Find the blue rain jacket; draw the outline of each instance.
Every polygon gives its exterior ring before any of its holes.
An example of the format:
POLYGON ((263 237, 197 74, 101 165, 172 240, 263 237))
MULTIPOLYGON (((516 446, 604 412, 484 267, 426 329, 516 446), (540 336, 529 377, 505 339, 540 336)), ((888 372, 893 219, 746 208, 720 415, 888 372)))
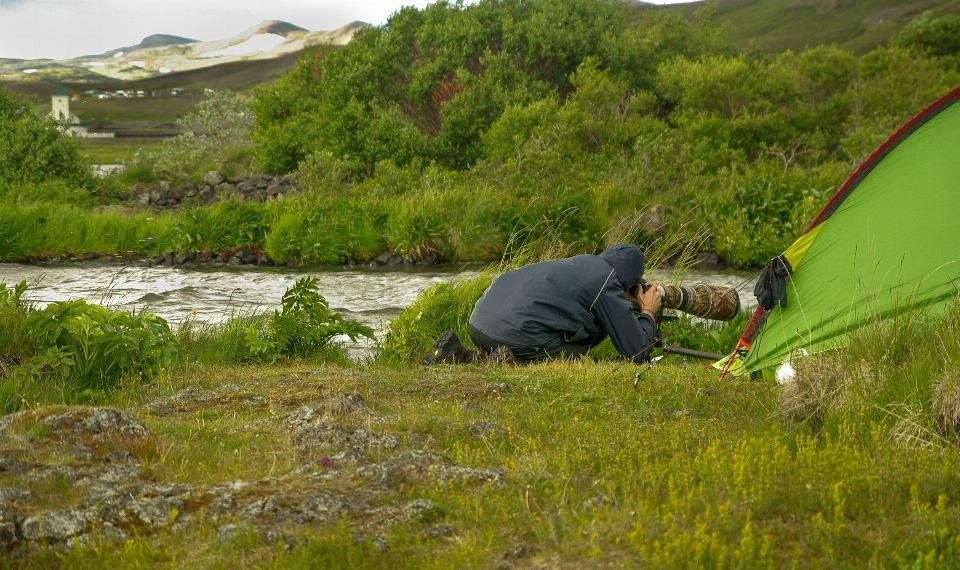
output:
POLYGON ((621 355, 638 363, 644 362, 655 338, 656 326, 649 314, 638 318, 630 312, 630 303, 623 292, 642 281, 644 266, 644 254, 633 244, 619 244, 609 248, 600 255, 580 255, 565 259, 536 263, 506 272, 497 278, 477 302, 470 319, 470 325, 497 341, 511 347, 551 349, 565 343, 596 345, 609 335, 613 344, 621 355))

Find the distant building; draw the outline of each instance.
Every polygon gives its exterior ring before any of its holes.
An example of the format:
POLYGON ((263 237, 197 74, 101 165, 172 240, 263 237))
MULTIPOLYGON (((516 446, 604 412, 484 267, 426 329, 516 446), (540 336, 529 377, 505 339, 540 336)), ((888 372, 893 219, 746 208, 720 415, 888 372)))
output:
POLYGON ((70 112, 70 99, 63 86, 62 81, 58 81, 57 87, 52 96, 52 107, 51 116, 63 125, 64 132, 72 136, 79 137, 102 138, 114 138, 114 133, 89 133, 87 125, 82 122, 79 117, 70 112))
POLYGON ((70 99, 63 86, 62 81, 58 81, 57 86, 52 96, 52 107, 51 116, 63 125, 63 128, 66 133, 72 136, 84 137, 87 133, 87 127, 77 116, 70 113, 70 99))

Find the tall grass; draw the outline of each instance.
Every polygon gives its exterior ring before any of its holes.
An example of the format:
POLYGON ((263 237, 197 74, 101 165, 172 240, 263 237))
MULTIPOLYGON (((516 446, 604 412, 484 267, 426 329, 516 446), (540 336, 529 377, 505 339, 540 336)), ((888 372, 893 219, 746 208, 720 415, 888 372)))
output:
POLYGON ((896 319, 869 321, 848 336, 843 348, 810 357, 792 359, 797 372, 796 380, 785 385, 780 395, 779 412, 786 421, 799 429, 835 433, 843 426, 853 426, 859 437, 872 438, 878 431, 899 445, 940 447, 949 443, 960 444, 960 297, 943 312, 932 313, 925 309, 898 312, 896 319))

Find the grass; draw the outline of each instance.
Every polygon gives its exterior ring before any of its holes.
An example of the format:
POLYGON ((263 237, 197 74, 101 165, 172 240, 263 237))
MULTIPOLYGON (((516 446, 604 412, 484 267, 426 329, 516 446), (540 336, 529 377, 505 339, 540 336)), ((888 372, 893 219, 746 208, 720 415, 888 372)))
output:
MULTIPOLYGON (((405 435, 405 448, 436 449, 462 465, 502 468, 507 474, 506 485, 467 490, 441 486, 410 491, 440 505, 459 535, 453 540, 420 539, 420 523, 398 526, 387 534, 387 554, 355 540, 356 531, 348 527, 315 528, 288 550, 256 536, 220 543, 210 525, 196 525, 183 536, 160 532, 123 543, 105 543, 61 553, 40 549, 18 563, 35 568, 152 567, 187 566, 217 568, 253 563, 265 567, 490 567, 519 545, 531 546, 532 557, 516 561, 522 566, 801 567, 917 564, 921 567, 948 567, 960 537, 960 455, 951 447, 934 454, 880 437, 862 440, 843 430, 836 437, 820 438, 786 429, 775 414, 777 386, 749 381, 717 381, 714 374, 682 360, 653 369, 635 392, 631 389, 633 370, 610 363, 554 363, 525 368, 351 369, 295 363, 264 367, 199 367, 116 403, 129 406, 190 387, 211 391, 228 382, 242 387, 234 398, 210 401, 171 418, 138 413, 156 436, 154 447, 135 450, 151 479, 201 484, 284 475, 296 464, 282 417, 303 403, 320 401, 328 394, 359 392, 384 421, 376 429, 405 435), (506 437, 477 438, 466 435, 470 423, 481 420, 493 422, 510 432, 506 437), (493 381, 510 383, 514 391, 494 395, 484 388, 493 381)), ((67 488, 34 486, 38 508, 67 488)), ((17 484, 19 476, 5 471, 0 476, 3 485, 17 484)), ((29 445, 8 440, 5 452, 29 445)))
POLYGON ((139 150, 146 152, 158 152, 162 147, 162 140, 139 140, 117 139, 94 139, 80 139, 81 153, 89 158, 90 162, 94 164, 117 164, 123 161, 131 161, 139 150))
MULTIPOLYGON (((863 2, 833 2, 825 0, 763 0, 756 2, 727 1, 718 2, 717 21, 727 25, 729 39, 742 48, 753 45, 769 53, 781 52, 788 49, 799 51, 809 47, 833 44, 860 54, 884 44, 910 20, 926 10, 931 10, 937 15, 960 13, 960 5, 951 0, 938 0, 927 3, 907 3, 897 0, 872 0, 863 2)), ((681 10, 691 10, 691 6, 684 6, 681 10)))

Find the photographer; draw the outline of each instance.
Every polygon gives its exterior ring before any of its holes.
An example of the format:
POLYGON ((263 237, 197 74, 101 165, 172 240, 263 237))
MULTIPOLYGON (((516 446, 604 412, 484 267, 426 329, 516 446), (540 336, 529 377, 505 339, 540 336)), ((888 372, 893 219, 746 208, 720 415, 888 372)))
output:
MULTIPOLYGON (((644 257, 640 249, 631 244, 619 244, 609 248, 599 255, 580 255, 565 259, 540 262, 506 272, 497 278, 476 304, 469 322, 470 337, 481 351, 498 359, 521 363, 535 362, 551 358, 573 358, 581 356, 608 336, 621 355, 638 363, 644 362, 655 341, 656 331, 655 316, 661 304, 657 283, 643 287, 644 257), (640 319, 631 312, 631 301, 641 308, 640 319)), ((467 351, 453 331, 448 331, 439 338, 423 364, 468 362, 475 358, 471 351, 467 351)))

